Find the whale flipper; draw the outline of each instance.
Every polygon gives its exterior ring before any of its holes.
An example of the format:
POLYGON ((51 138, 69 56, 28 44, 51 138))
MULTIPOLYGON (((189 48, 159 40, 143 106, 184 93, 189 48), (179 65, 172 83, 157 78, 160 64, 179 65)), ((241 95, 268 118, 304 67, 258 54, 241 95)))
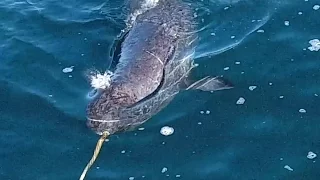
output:
POLYGON ((215 91, 220 90, 229 89, 233 88, 233 84, 231 82, 221 76, 213 77, 208 76, 194 82, 185 89, 188 90, 194 90, 211 91, 215 91))

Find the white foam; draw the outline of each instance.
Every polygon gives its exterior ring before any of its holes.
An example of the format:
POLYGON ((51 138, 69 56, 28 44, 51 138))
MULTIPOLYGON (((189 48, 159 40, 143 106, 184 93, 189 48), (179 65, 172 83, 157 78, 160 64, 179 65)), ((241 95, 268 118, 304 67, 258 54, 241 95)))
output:
POLYGON ((290 171, 294 171, 293 170, 289 165, 285 165, 284 168, 290 171))
POLYGON ((174 133, 174 129, 173 128, 168 126, 165 126, 161 128, 160 133, 165 136, 168 136, 173 134, 174 133))
POLYGON ((309 159, 313 159, 317 157, 318 156, 314 153, 310 151, 311 152, 308 152, 307 158, 309 159))
POLYGON ((162 167, 164 168, 160 171, 163 173, 167 172, 168 169, 166 167, 162 167))
POLYGON ((71 67, 67 67, 62 70, 63 73, 71 73, 73 70, 74 66, 69 66, 71 67))
POLYGON ((249 86, 249 90, 252 91, 258 87, 256 86, 249 86))
POLYGON ((93 75, 90 75, 91 85, 93 88, 100 89, 104 89, 110 86, 111 80, 111 76, 112 78, 113 73, 109 71, 104 72, 104 74, 101 73, 97 71, 91 74, 93 75))
POLYGON ((241 97, 237 100, 236 104, 241 105, 245 103, 245 99, 242 97, 241 97))
POLYGON ((304 109, 299 109, 299 112, 302 113, 306 113, 306 110, 304 109))
POLYGON ((290 22, 288 21, 286 21, 284 22, 285 26, 289 26, 290 24, 290 22))
POLYGON ((318 39, 312 39, 314 40, 310 40, 309 42, 311 45, 311 46, 307 48, 311 51, 319 51, 320 49, 320 40, 318 39))

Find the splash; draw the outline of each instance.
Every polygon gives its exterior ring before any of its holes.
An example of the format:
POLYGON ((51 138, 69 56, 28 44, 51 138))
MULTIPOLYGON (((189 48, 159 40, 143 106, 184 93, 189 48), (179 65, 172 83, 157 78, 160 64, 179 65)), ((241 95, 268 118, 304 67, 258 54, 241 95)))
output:
POLYGON ((111 80, 111 78, 113 74, 111 71, 107 71, 102 74, 102 73, 96 70, 97 71, 92 71, 89 76, 91 87, 95 88, 96 89, 105 89, 110 86, 111 80))

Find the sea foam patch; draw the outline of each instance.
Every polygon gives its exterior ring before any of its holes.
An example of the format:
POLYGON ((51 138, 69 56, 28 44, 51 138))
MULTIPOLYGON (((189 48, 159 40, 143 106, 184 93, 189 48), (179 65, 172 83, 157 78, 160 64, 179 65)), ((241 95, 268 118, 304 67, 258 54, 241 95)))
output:
POLYGON ((102 74, 101 72, 97 71, 92 73, 91 72, 90 78, 89 76, 91 83, 90 81, 91 87, 92 87, 96 89, 105 89, 110 86, 111 80, 111 76, 112 78, 113 73, 109 71, 107 71, 102 74))

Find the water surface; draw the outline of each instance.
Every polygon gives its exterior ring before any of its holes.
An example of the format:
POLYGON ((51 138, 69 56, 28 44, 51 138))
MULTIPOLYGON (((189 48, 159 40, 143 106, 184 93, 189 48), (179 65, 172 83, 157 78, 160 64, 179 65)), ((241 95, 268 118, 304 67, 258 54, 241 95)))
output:
MULTIPOLYGON (((320 39, 320 10, 312 8, 320 2, 315 0, 269 1, 238 0, 234 1, 214 0, 190 1, 196 12, 195 17, 200 24, 199 30, 200 42, 196 54, 196 60, 199 66, 194 73, 195 77, 223 75, 235 84, 235 89, 211 93, 195 91, 183 92, 165 109, 143 125, 144 130, 115 135, 104 146, 99 158, 88 174, 87 179, 150 179, 154 180, 173 179, 196 180, 248 180, 293 179, 314 180, 320 177, 318 157, 312 160, 307 158, 308 152, 320 153, 319 115, 320 89, 320 51, 309 51, 309 40, 320 39), (174 134, 170 136, 160 135, 160 128, 167 125, 175 128, 174 134), (240 97, 246 99, 242 105, 236 103, 240 97), (249 90, 249 86, 256 86, 255 90, 249 90), (286 164, 292 171, 285 168, 286 164)), ((89 100, 86 96, 90 90, 90 85, 86 78, 86 71, 92 68, 104 71, 109 65, 108 52, 113 40, 125 26, 126 13, 123 0, 76 0, 47 1, 35 0, 5 0, 0 2, 0 120, 0 179, 5 180, 63 180, 78 179, 92 152, 98 137, 85 126, 85 107, 89 100), (71 73, 64 73, 62 69, 74 66, 71 73)))

